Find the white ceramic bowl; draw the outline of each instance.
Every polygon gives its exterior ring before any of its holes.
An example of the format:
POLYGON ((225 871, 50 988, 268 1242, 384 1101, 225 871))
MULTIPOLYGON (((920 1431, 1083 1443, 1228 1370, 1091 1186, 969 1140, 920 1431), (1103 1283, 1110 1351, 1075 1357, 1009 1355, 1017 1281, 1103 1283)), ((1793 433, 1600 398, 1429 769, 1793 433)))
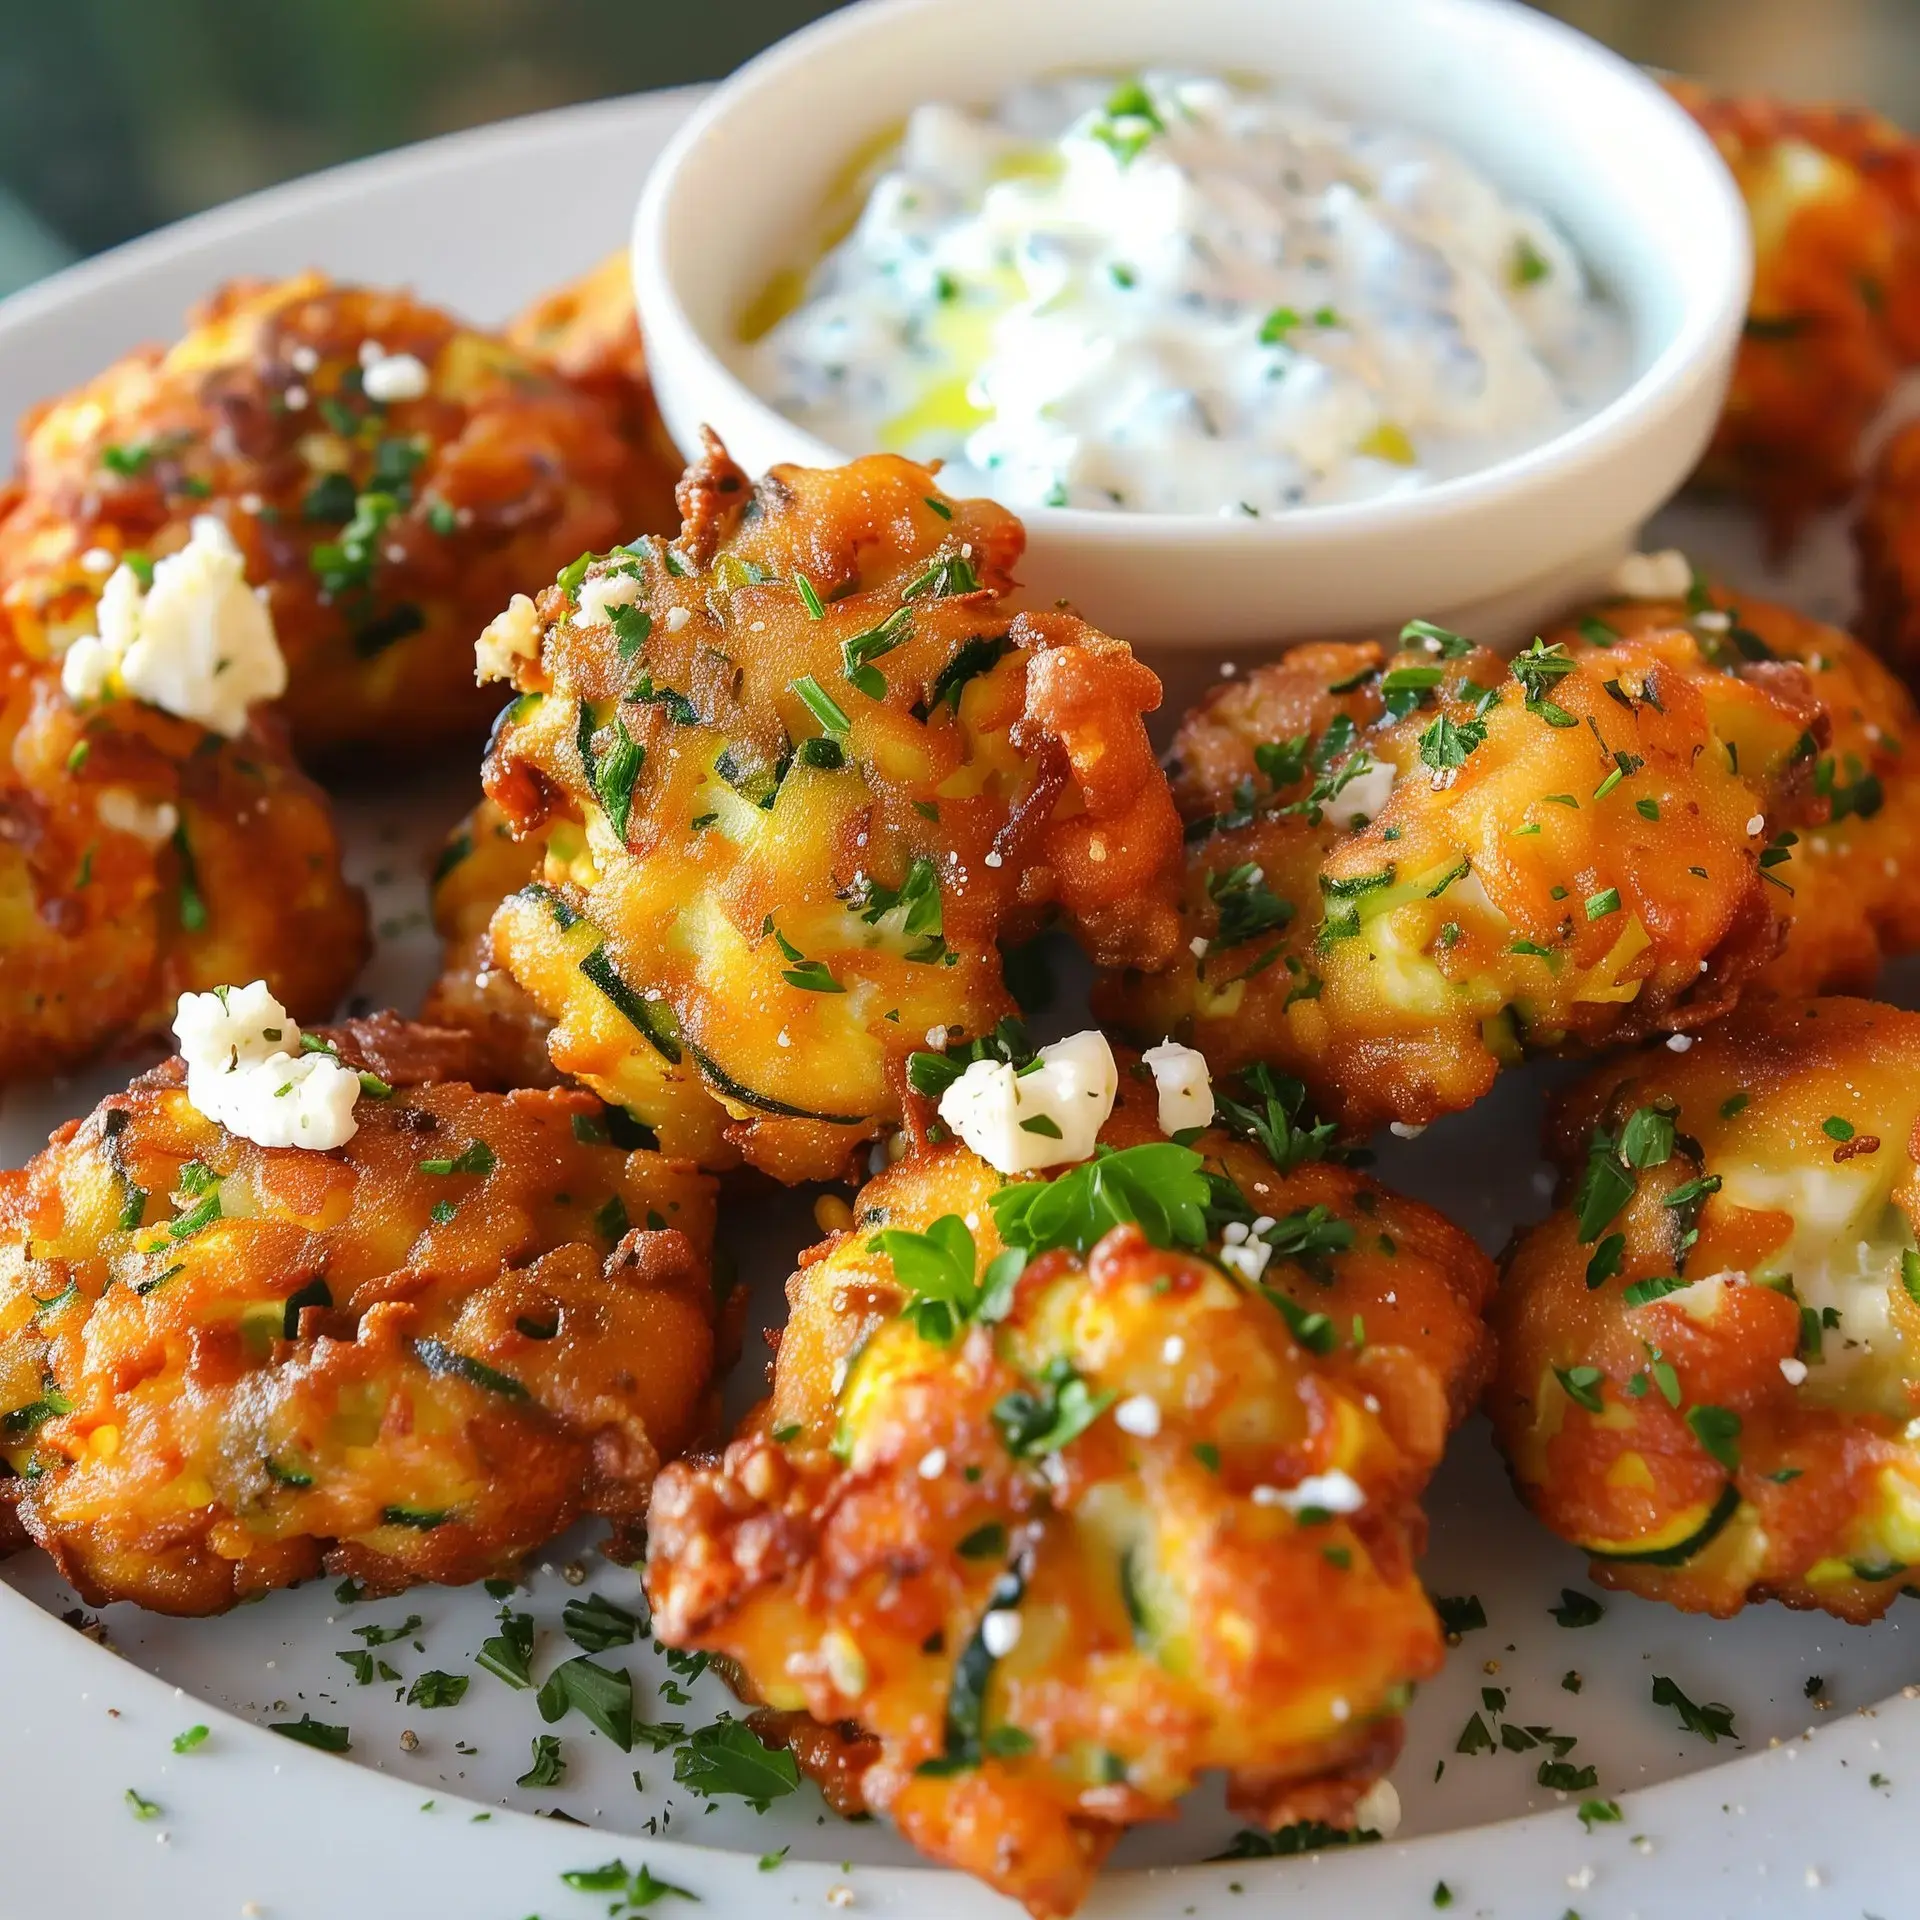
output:
POLYGON ((1633 380, 1612 404, 1548 443, 1494 466, 1396 499, 1311 508, 1259 521, 1051 508, 1024 509, 1030 544, 1021 577, 1033 599, 1070 598, 1089 618, 1140 644, 1215 647, 1377 631, 1419 614, 1502 641, 1599 582, 1697 461, 1721 405, 1750 287, 1747 219, 1724 166, 1691 121, 1640 71, 1582 35, 1507 0, 866 0, 771 48, 719 87, 673 141, 650 178, 636 214, 632 269, 655 382, 668 426, 685 446, 709 423, 752 472, 782 461, 827 465, 867 449, 830 447, 769 407, 740 378, 738 319, 777 267, 809 264, 795 253, 853 154, 929 97, 989 102, 1023 79, 1060 70, 1124 71, 1155 62, 1286 79, 1370 117, 1412 126, 1451 142, 1504 188, 1548 209, 1631 322, 1633 380))

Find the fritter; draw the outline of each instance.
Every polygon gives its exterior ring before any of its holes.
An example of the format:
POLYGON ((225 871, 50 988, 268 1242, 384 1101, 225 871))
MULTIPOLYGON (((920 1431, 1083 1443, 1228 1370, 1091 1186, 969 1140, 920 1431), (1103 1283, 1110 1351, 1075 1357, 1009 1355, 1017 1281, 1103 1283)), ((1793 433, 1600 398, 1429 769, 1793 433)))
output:
POLYGON ((1856 638, 1816 619, 1697 577, 1692 593, 1683 601, 1613 600, 1549 637, 1575 643, 1583 633, 1604 639, 1609 629, 1627 637, 1684 625, 1710 661, 1732 671, 1751 661, 1792 660, 1803 666, 1830 724, 1830 737, 1814 762, 1809 810, 1785 861, 1768 870, 1787 889, 1778 902, 1788 922, 1786 946, 1756 977, 1750 989, 1792 997, 1825 991, 1870 990, 1886 957, 1920 949, 1920 714, 1904 685, 1856 638))
POLYGON ((607 404, 506 345, 403 293, 339 286, 312 272, 281 281, 230 283, 194 314, 180 342, 137 352, 28 417, 12 508, 0 522, 0 618, 29 657, 54 658, 91 626, 104 577, 124 555, 161 556, 185 544, 192 519, 208 513, 226 525, 268 607, 291 675, 284 709, 303 757, 358 747, 410 750, 480 736, 499 701, 470 675, 473 638, 515 589, 548 578, 571 557, 633 533, 639 457, 607 404))
POLYGON ((1778 950, 1784 901, 1774 868, 1791 850, 1778 837, 1805 819, 1827 723, 1802 667, 1766 660, 1720 672, 1685 630, 1533 648, 1510 661, 1416 621, 1393 654, 1374 644, 1310 645, 1213 690, 1183 722, 1172 753, 1174 788, 1190 839, 1184 920, 1192 951, 1166 972, 1111 974, 1096 991, 1096 1008, 1145 1042, 1168 1034, 1202 1049, 1218 1075, 1261 1061, 1304 1079, 1318 1109, 1356 1134, 1386 1120, 1416 1126, 1468 1106, 1526 1052, 1584 1051, 1706 1022, 1733 1004, 1778 950))
POLYGON ((1781 1000, 1714 1027, 1682 1055, 1658 1048, 1609 1063, 1563 1099, 1549 1128, 1549 1150, 1563 1174, 1557 1211, 1513 1247, 1495 1315, 1501 1361, 1488 1405, 1521 1494, 1550 1529, 1589 1552, 1599 1582, 1723 1618, 1764 1597, 1862 1622, 1886 1611, 1920 1561, 1920 1457, 1912 1426, 1920 1404, 1920 1177, 1920 1017, 1862 1000, 1781 1000))
POLYGON ((860 1191, 851 1225, 802 1257, 768 1399, 721 1458, 669 1466, 655 1490, 646 1574, 655 1630, 669 1645, 722 1655, 838 1806, 886 1814, 914 1846, 1050 1916, 1070 1914, 1125 1828, 1167 1816, 1203 1770, 1225 1770, 1233 1807, 1267 1827, 1307 1818, 1345 1826, 1377 1820, 1410 1686, 1439 1667, 1443 1637, 1412 1565, 1425 1533, 1417 1500, 1451 1425, 1472 1403, 1490 1355, 1480 1317, 1493 1267, 1458 1228, 1325 1156, 1329 1134, 1298 1119, 1298 1091, 1269 1080, 1187 1148, 1163 1138, 1137 1062, 1125 1063, 1101 1158, 1012 1183, 952 1139, 917 1147, 860 1191))
POLYGON ((577 1091, 484 1091, 485 1066, 469 1037, 379 1017, 312 1035, 372 1078, 353 1113, 359 1128, 340 1149, 262 1148, 205 1118, 188 1099, 182 1062, 175 1058, 59 1131, 26 1169, 0 1174, 0 1459, 0 1500, 90 1605, 125 1598, 167 1613, 206 1614, 321 1572, 351 1575, 375 1592, 510 1573, 520 1556, 587 1513, 637 1532, 660 1461, 696 1437, 710 1418, 715 1309, 709 1273, 713 1184, 687 1165, 614 1145, 601 1103, 577 1091))
POLYGON ((1670 89, 1715 141, 1747 205, 1753 233, 1756 272, 1745 331, 1724 413, 1698 477, 1752 498, 1777 541, 1786 541, 1810 512, 1843 500, 1857 484, 1860 438, 1888 398, 1903 368, 1920 358, 1920 144, 1888 122, 1857 110, 1717 96, 1691 82, 1674 81, 1670 89))
POLYGON ((1862 639, 1911 687, 1920 687, 1920 420, 1901 427, 1889 439, 1869 474, 1852 531, 1857 553, 1860 604, 1856 624, 1862 639))
POLYGON ((436 859, 431 876, 432 914, 444 947, 442 970, 427 997, 421 1016, 428 1023, 465 1029, 475 1035, 505 1083, 516 1086, 554 1085, 558 1079, 547 1048, 552 1024, 494 958, 491 919, 505 897, 536 881, 543 861, 539 847, 516 841, 498 807, 484 798, 448 838, 436 859))
POLYGON ((520 352, 551 365, 571 382, 609 403, 637 457, 628 497, 629 531, 666 531, 676 525, 675 488, 685 461, 667 431, 655 401, 633 298, 629 255, 624 247, 575 280, 542 296, 509 323, 504 338, 520 352))
POLYGON ((234 740, 131 698, 76 707, 54 675, 0 649, 0 1082, 68 1070, 97 1054, 164 1034, 180 992, 262 975, 299 1018, 325 1018, 347 990, 369 951, 366 902, 342 875, 341 850, 325 796, 293 766, 280 729, 265 715, 234 740))
POLYGON ((840 1175, 856 1147, 900 1117, 905 1056, 930 1030, 980 1035, 1014 1012, 1000 953, 1057 915, 1107 964, 1163 965, 1178 939, 1178 820, 1140 717, 1159 702, 1159 681, 1124 647, 1064 612, 1013 615, 1004 603, 1024 537, 1019 522, 989 502, 948 501, 927 469, 889 455, 826 471, 781 467, 754 486, 714 442, 681 484, 686 523, 677 542, 649 538, 570 568, 535 603, 520 595, 481 639, 481 670, 511 677, 519 692, 488 753, 484 785, 515 833, 543 847, 542 880, 505 899, 493 923, 494 956, 551 1021, 553 1062, 656 1131, 665 1149, 721 1169, 742 1158, 786 1181, 840 1175))

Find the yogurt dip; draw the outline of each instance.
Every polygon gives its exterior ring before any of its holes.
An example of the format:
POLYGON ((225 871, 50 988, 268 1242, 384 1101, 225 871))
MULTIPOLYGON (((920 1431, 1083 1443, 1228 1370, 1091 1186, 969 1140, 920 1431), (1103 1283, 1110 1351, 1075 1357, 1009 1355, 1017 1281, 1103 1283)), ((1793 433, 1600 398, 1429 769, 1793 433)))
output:
POLYGON ((1025 84, 987 112, 940 102, 919 106, 878 168, 856 221, 805 278, 777 281, 746 326, 745 377, 769 403, 849 455, 879 447, 948 463, 943 484, 1005 503, 1252 517, 1409 491, 1492 464, 1556 436, 1624 390, 1631 368, 1626 321, 1592 286, 1569 242, 1540 211, 1511 200, 1451 148, 1420 133, 1356 121, 1297 93, 1205 75, 1153 70, 1129 80, 1084 76, 1025 84))

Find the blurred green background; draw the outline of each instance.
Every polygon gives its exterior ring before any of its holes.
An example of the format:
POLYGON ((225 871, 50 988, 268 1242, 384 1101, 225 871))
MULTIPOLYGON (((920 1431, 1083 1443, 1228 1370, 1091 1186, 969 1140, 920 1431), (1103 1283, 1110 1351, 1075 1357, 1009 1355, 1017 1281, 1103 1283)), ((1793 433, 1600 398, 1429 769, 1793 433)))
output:
MULTIPOLYGON (((238 194, 353 157, 516 113, 720 75, 770 41, 832 8, 822 0, 363 0, 0 0, 0 293, 64 263, 238 194)), ((1741 87, 1862 101, 1920 127, 1920 0, 1548 0, 1547 7, 1638 59, 1741 87)))

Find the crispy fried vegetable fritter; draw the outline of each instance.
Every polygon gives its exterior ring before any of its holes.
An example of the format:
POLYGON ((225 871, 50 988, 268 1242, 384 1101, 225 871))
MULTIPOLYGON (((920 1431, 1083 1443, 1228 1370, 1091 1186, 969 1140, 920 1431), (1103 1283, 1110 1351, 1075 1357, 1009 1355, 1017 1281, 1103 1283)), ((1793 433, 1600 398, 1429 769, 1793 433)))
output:
POLYGON ((630 532, 671 529, 676 523, 675 488, 685 461, 667 432, 655 401, 634 303, 629 254, 624 247, 575 280, 540 297, 506 326, 505 339, 520 351, 550 365, 576 385, 596 394, 611 406, 638 458, 627 495, 630 532))
POLYGON ((127 552, 156 558, 185 544, 193 516, 217 515, 244 553, 249 581, 264 590, 292 681, 284 708, 303 756, 359 745, 409 749, 479 735, 498 705, 497 692, 472 684, 472 640, 514 589, 547 578, 572 555, 639 531, 634 511, 654 486, 608 405, 493 338, 403 294, 338 286, 311 272, 282 281, 232 283, 197 311, 182 341, 127 356, 84 387, 44 406, 27 422, 16 498, 0 526, 0 616, 29 657, 50 658, 91 625, 104 574, 127 552))
POLYGON ((1830 724, 1830 734, 1814 765, 1806 816, 1785 859, 1768 870, 1787 889, 1778 902, 1788 921, 1786 945, 1756 977, 1750 989, 1788 996, 1871 989, 1885 958, 1920 948, 1920 719, 1906 687, 1853 635, 1780 605, 1747 597, 1701 580, 1690 604, 1621 600, 1606 603, 1550 638, 1572 642, 1606 628, 1628 636, 1684 625, 1712 662, 1728 667, 1768 658, 1796 661, 1805 669, 1830 724))
POLYGON ((1755 277, 1746 327, 1726 407, 1699 478, 1751 496, 1777 540, 1789 538, 1809 512, 1845 499, 1857 482, 1859 441, 1906 366, 1920 358, 1920 145, 1888 122, 1857 110, 1715 96, 1692 82, 1676 81, 1670 88, 1716 142, 1747 205, 1754 239, 1755 277))
POLYGON ((482 659, 521 689, 486 761, 486 789, 516 833, 544 845, 542 881, 505 899, 493 923, 494 955, 552 1022, 552 1060, 657 1131, 664 1147, 719 1169, 741 1157, 787 1181, 838 1175, 855 1147, 900 1115, 905 1055, 933 1028, 980 1035, 1013 1010, 1000 953, 1057 914, 1108 964, 1163 964, 1177 939, 1178 821, 1140 718, 1158 703, 1159 683, 1125 648, 1064 613, 1011 615, 1002 604, 1022 542, 1020 523, 990 503, 947 501, 928 470, 891 455, 818 471, 782 467, 754 487, 715 444, 681 486, 687 522, 677 543, 648 539, 568 571, 534 604, 519 598, 482 640, 482 659))
POLYGON ((326 1570, 354 1575, 375 1592, 496 1575, 585 1512, 637 1530, 660 1460, 693 1440, 709 1418, 715 1311, 709 1272, 713 1184, 689 1166, 611 1145, 599 1102, 575 1091, 485 1092, 465 1083, 478 1069, 471 1039, 382 1017, 331 1031, 342 1060, 380 1076, 354 1110, 359 1130, 341 1150, 261 1149, 206 1120, 189 1104, 176 1059, 62 1128, 27 1169, 0 1175, 0 1466, 0 1499, 91 1605, 124 1598, 164 1612, 204 1614, 326 1570))
POLYGON ((1173 751, 1175 791, 1190 842, 1184 925, 1199 951, 1163 973, 1109 976, 1095 1005, 1145 1042, 1170 1034, 1203 1050, 1218 1075, 1262 1060, 1306 1080, 1316 1107, 1354 1132, 1387 1120, 1419 1125, 1472 1104, 1524 1052, 1585 1050, 1707 1021, 1731 1005, 1777 950, 1784 892, 1768 884, 1776 834, 1801 822, 1827 723, 1800 666, 1769 660, 1718 671, 1684 630, 1529 650, 1513 662, 1415 622, 1395 655, 1373 645, 1310 645, 1215 689, 1184 721, 1173 751))
POLYGON ((118 699, 79 712, 51 672, 0 652, 0 1082, 70 1069, 97 1053, 164 1034, 181 991, 263 976, 298 1018, 323 1018, 348 988, 369 950, 365 901, 342 877, 340 848, 325 796, 293 766, 278 728, 264 718, 234 741, 140 702, 118 699))
POLYGON ((1671 89, 1717 143, 1747 203, 1755 246, 1755 284, 1732 392, 1703 476, 1753 495, 1778 532, 1787 533, 1807 511, 1843 498, 1855 482, 1857 443, 1904 367, 1920 355, 1920 145, 1887 121, 1858 110, 1719 96, 1684 80, 1671 89))
POLYGON ((668 1467, 652 1508, 647 1579, 656 1630, 668 1644, 723 1654, 840 1806, 884 1812, 913 1844, 1050 1916, 1071 1913, 1124 1828, 1167 1815, 1203 1769, 1225 1769, 1233 1805, 1266 1826, 1309 1817, 1345 1826, 1396 1753, 1409 1686, 1439 1666, 1442 1636, 1411 1564, 1424 1533, 1417 1500, 1453 1421, 1472 1403, 1490 1354, 1479 1313, 1492 1288, 1491 1262, 1440 1216, 1320 1157, 1327 1136, 1295 1125, 1284 1095, 1227 1111, 1247 1139, 1210 1129, 1188 1151, 1161 1138, 1134 1062, 1104 1137, 1114 1156, 1011 1184, 958 1144, 923 1145, 860 1192, 853 1224, 802 1258, 768 1399, 720 1460, 668 1467))
POLYGON ((1515 1245, 1495 1314, 1501 1362, 1488 1405, 1522 1495, 1551 1529, 1590 1552, 1599 1582, 1723 1617, 1762 1597, 1864 1621, 1884 1613, 1920 1561, 1920 1461, 1911 1426, 1920 1405, 1920 1174, 1920 1017, 1857 999, 1781 1000, 1718 1025, 1680 1056, 1660 1048, 1607 1064, 1563 1100, 1548 1132, 1563 1178, 1559 1209, 1515 1245))

